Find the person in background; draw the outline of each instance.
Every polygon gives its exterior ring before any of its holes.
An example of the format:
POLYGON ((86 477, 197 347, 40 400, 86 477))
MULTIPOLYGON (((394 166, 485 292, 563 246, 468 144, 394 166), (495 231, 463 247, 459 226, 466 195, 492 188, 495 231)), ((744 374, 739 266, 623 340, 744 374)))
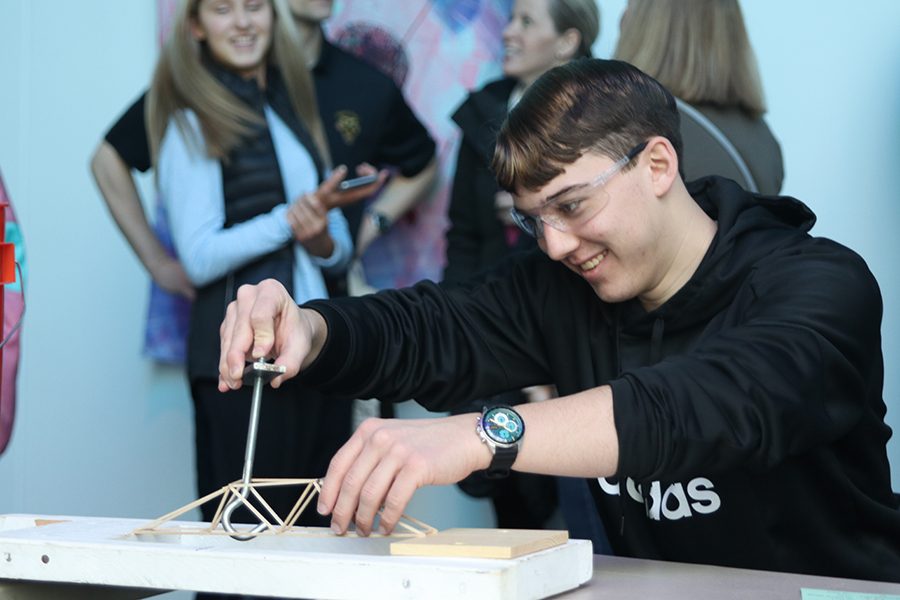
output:
MULTIPOLYGON (((508 112, 532 83, 548 69, 578 58, 589 57, 600 28, 599 8, 594 0, 515 0, 510 20, 503 32, 503 77, 469 94, 452 116, 462 133, 449 206, 450 227, 447 234, 447 263, 443 276, 444 283, 460 284, 479 272, 494 266, 514 253, 535 248, 534 239, 522 233, 511 219, 512 195, 500 189, 490 168, 496 135, 508 112)), ((558 494, 562 515, 572 535, 593 540, 596 552, 604 552, 608 547, 587 489, 582 480, 559 480, 559 495, 553 478, 538 475, 515 473, 505 480, 487 479, 483 473, 476 473, 459 484, 462 489, 473 496, 490 496, 500 528, 542 528, 554 513, 558 494)), ((545 399, 553 394, 553 386, 537 386, 480 400, 457 411, 480 410, 482 405, 500 403, 512 405, 545 399)))
MULTIPOLYGON (((335 160, 352 167, 365 163, 392 168, 392 174, 385 187, 372 201, 351 203, 342 207, 354 239, 357 256, 361 256, 374 239, 387 232, 395 222, 429 194, 438 173, 434 141, 408 104, 394 81, 375 67, 333 44, 324 35, 322 25, 332 14, 333 4, 332 0, 288 0, 303 43, 305 56, 313 67, 313 73, 321 116, 326 129, 330 148, 335 160)), ((332 290, 342 295, 347 293, 345 280, 332 282, 332 290)))
MULTIPOLYGON (((332 2, 325 0, 290 0, 289 5, 299 36, 303 59, 295 61, 298 68, 311 64, 316 102, 334 164, 347 166, 349 172, 358 173, 361 166, 369 164, 392 168, 393 173, 374 200, 366 206, 359 202, 345 202, 341 207, 348 221, 357 254, 362 253, 375 237, 387 231, 397 219, 428 194, 436 176, 435 144, 392 80, 373 67, 330 43, 323 35, 321 25, 332 13, 332 2)), ((157 217, 156 232, 146 216, 131 170, 146 171, 152 168, 145 119, 145 97, 143 93, 111 127, 92 156, 91 170, 110 213, 155 283, 168 292, 189 299, 194 297, 195 291, 179 260, 164 244, 169 229, 163 212, 157 217)), ((325 275, 331 294, 347 294, 346 274, 341 271, 325 275)))
POLYGON ((738 0, 630 0, 620 22, 620 35, 614 55, 618 59, 631 63, 661 82, 680 100, 681 131, 684 142, 683 174, 688 181, 707 175, 715 174, 733 179, 750 191, 773 195, 780 193, 784 174, 783 161, 780 146, 763 118, 766 108, 763 91, 754 53, 749 40, 738 0))
POLYGON ((444 282, 455 283, 467 280, 471 275, 494 265, 512 252, 535 247, 533 240, 521 234, 509 215, 512 199, 510 194, 500 189, 489 166, 497 133, 508 111, 535 80, 547 70, 575 58, 591 56, 591 48, 599 32, 599 11, 594 0, 515 0, 509 22, 503 32, 503 78, 488 83, 482 88, 469 94, 452 116, 462 135, 458 153, 449 209, 450 227, 447 234, 447 264, 443 276, 444 282))
MULTIPOLYGON (((171 35, 161 53, 147 97, 147 126, 161 201, 165 205, 176 250, 196 295, 190 314, 187 372, 194 404, 198 492, 201 497, 241 477, 251 405, 249 392, 226 398, 217 390, 218 328, 226 307, 241 286, 274 277, 299 301, 328 297, 322 271, 343 269, 352 256, 352 244, 345 219, 335 206, 372 192, 385 178, 348 193, 336 189, 348 170, 342 165, 329 173, 329 152, 312 85, 290 14, 283 0, 188 0, 179 5, 171 35)), ((260 415, 253 469, 254 477, 273 478, 316 477, 325 472, 330 456, 350 434, 350 402, 332 399, 314 390, 292 386, 282 390, 266 390, 260 415), (292 401, 299 395, 306 399, 302 404, 292 401)), ((298 495, 295 489, 271 488, 263 496, 281 517, 286 518, 298 495)), ((205 520, 210 521, 217 507, 209 502, 200 508, 205 520)), ((301 524, 322 524, 314 515, 302 515, 301 524)), ((235 515, 236 523, 255 518, 249 512, 235 515)))
POLYGON ((219 390, 239 390, 245 360, 270 356, 287 370, 271 384, 280 387, 299 373, 303 382, 334 394, 415 400, 436 412, 507 390, 554 381, 561 396, 544 401, 432 419, 371 419, 362 424, 331 462, 316 506, 338 532, 392 531, 417 488, 454 483, 480 468, 499 475, 512 471, 587 477, 616 555, 702 564, 900 582, 900 502, 891 489, 881 333, 883 302, 876 279, 860 255, 831 240, 809 234, 816 215, 798 199, 751 194, 729 179, 711 176, 685 184, 679 172, 679 118, 674 98, 661 84, 626 62, 582 59, 549 70, 526 91, 499 133, 492 165, 502 188, 514 194, 514 219, 541 247, 483 276, 479 284, 458 288, 428 282, 367 297, 312 301, 299 308, 276 280, 242 288, 223 321, 219 390))

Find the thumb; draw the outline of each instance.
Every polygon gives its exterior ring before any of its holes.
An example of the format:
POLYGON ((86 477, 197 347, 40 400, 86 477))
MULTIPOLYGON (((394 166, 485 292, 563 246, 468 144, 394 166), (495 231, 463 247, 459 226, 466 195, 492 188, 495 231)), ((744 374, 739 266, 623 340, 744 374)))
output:
POLYGON ((347 172, 347 168, 345 165, 341 165, 332 170, 327 179, 321 183, 316 193, 327 195, 337 191, 339 183, 346 177, 347 172))

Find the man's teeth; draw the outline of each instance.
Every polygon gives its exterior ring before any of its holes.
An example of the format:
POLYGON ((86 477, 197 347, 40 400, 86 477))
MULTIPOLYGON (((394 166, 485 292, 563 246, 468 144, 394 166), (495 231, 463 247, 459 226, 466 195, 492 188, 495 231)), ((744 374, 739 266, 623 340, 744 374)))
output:
POLYGON ((594 268, 601 263, 605 256, 605 254, 601 254, 581 264, 580 267, 582 271, 586 271, 590 270, 594 268))

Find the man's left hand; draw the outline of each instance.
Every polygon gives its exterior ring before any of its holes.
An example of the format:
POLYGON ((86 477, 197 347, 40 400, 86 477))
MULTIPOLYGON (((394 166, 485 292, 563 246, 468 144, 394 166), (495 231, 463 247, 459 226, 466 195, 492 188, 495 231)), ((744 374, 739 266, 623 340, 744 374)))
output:
POLYGON ((332 530, 339 534, 345 534, 351 522, 355 521, 357 532, 363 536, 371 533, 377 512, 382 509, 379 531, 387 534, 394 530, 415 490, 426 485, 447 485, 458 482, 475 470, 486 468, 490 464, 491 452, 476 435, 476 413, 433 419, 369 419, 363 422, 350 439, 332 459, 320 495, 318 506, 319 514, 332 514, 332 530))

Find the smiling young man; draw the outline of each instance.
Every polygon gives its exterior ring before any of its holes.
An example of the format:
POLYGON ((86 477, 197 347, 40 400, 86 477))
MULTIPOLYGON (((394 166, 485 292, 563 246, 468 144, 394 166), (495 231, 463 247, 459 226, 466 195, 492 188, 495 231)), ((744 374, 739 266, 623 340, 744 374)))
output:
POLYGON ((589 477, 614 551, 627 556, 900 582, 900 509, 890 486, 880 341, 881 299, 877 284, 860 256, 832 241, 808 235, 815 215, 797 199, 754 196, 724 178, 706 178, 685 186, 678 169, 681 142, 675 100, 660 84, 628 64, 616 61, 582 60, 550 70, 527 91, 500 131, 493 165, 500 184, 515 195, 514 219, 542 248, 460 288, 448 289, 429 283, 365 298, 310 303, 298 309, 275 281, 241 289, 223 324, 220 390, 238 388, 245 359, 267 355, 312 386, 352 397, 415 398, 429 409, 444 410, 468 399, 535 384, 556 383, 561 397, 540 403, 430 420, 367 420, 331 461, 318 506, 336 531, 371 531, 376 510, 382 508, 381 527, 390 531, 417 487, 452 483, 480 468, 501 475, 509 470, 589 477))

